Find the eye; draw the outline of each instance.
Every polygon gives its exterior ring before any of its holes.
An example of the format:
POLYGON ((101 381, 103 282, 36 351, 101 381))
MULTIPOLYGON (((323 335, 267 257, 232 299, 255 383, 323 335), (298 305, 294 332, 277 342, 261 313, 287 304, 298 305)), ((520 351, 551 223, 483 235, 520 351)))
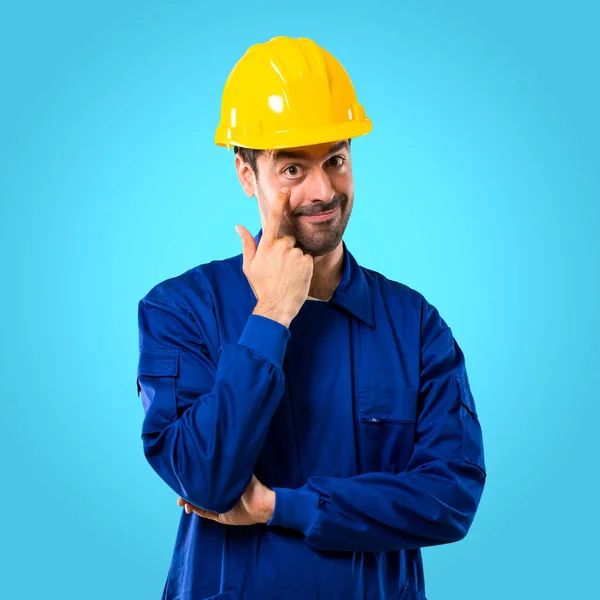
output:
POLYGON ((340 155, 338 155, 331 157, 327 162, 328 166, 330 166, 334 168, 338 168, 342 166, 346 160, 344 156, 340 155))
POLYGON ((301 173, 301 166, 299 165, 290 165, 283 170, 283 174, 284 173, 288 174, 291 178, 297 178, 301 173))

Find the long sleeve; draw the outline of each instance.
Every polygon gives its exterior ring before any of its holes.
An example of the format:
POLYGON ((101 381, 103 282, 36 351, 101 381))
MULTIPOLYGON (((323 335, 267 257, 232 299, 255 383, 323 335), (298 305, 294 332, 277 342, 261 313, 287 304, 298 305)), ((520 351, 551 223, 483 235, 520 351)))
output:
POLYGON ((206 306, 205 324, 191 317, 186 309, 170 299, 144 297, 138 304, 138 319, 140 346, 137 376, 138 395, 142 398, 145 414, 142 427, 143 451, 150 465, 175 492, 193 504, 207 510, 223 513, 234 507, 250 481, 273 415, 284 392, 284 376, 281 368, 290 332, 285 326, 261 316, 251 314, 238 342, 224 345, 218 349, 208 346, 203 330, 210 331, 211 307, 206 306))
POLYGON ((421 313, 421 359, 417 440, 406 470, 398 473, 386 472, 363 473, 349 478, 321 476, 309 477, 305 485, 297 490, 275 488, 275 506, 272 518, 266 525, 297 529, 304 534, 306 543, 314 550, 357 551, 390 551, 437 545, 457 541, 464 537, 472 524, 483 490, 486 477, 482 433, 467 375, 464 356, 451 331, 436 309, 423 299, 421 313))

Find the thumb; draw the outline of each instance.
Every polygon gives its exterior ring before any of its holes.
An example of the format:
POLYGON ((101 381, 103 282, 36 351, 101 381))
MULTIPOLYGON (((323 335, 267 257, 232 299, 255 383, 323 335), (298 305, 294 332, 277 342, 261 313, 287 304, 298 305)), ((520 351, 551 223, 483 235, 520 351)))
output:
POLYGON ((240 225, 236 225, 235 228, 239 235, 241 239, 242 243, 242 247, 243 259, 245 263, 251 262, 254 257, 256 253, 256 243, 254 238, 251 234, 247 229, 240 225))

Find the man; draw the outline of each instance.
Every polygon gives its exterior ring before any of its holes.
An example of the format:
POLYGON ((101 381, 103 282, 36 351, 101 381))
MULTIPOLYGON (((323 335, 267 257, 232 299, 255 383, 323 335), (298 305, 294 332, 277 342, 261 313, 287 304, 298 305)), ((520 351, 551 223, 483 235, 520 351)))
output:
POLYGON ((278 37, 249 49, 232 71, 225 86, 216 143, 234 149, 237 174, 246 195, 258 198, 262 227, 255 238, 241 225, 242 254, 204 264, 156 285, 139 303, 140 350, 137 385, 146 412, 142 428, 143 450, 151 466, 178 495, 177 505, 184 507, 162 600, 329 599, 426 599, 420 548, 461 540, 468 532, 479 504, 486 477, 481 429, 468 380, 463 353, 437 310, 417 291, 358 265, 342 238, 354 204, 350 140, 372 129, 346 72, 333 56, 309 39, 278 37))

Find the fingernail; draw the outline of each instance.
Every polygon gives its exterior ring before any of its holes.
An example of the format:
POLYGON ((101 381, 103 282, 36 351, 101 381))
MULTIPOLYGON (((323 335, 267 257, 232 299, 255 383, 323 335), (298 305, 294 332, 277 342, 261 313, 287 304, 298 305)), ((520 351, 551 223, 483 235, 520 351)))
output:
POLYGON ((289 188, 285 187, 282 187, 280 191, 285 194, 289 192, 289 188))
POLYGON ((241 237, 240 230, 239 230, 237 225, 236 224, 235 229, 236 231, 239 236, 241 237))

